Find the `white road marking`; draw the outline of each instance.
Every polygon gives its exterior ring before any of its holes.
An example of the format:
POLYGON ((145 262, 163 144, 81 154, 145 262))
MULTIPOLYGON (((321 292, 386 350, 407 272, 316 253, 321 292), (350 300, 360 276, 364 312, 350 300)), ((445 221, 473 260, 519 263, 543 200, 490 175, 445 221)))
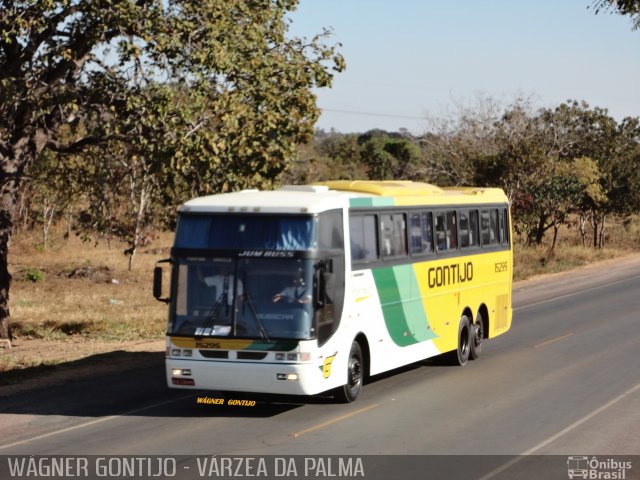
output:
POLYGON ((73 426, 60 429, 50 432, 26 439, 3 445, 0 445, 0 450, 9 448, 14 446, 26 444, 38 440, 54 436, 60 434, 80 429, 105 422, 120 417, 136 414, 140 412, 180 401, 195 395, 190 393, 189 395, 161 402, 136 409, 117 415, 113 415, 96 419, 73 426))
POLYGON ((497 468, 478 480, 489 480, 523 460, 527 456, 531 455, 545 447, 561 437, 567 434, 607 409, 640 389, 640 384, 637 385, 626 391, 600 407, 538 444, 515 457, 510 461, 497 468))
POLYGON ((638 278, 638 276, 634 276, 600 285, 585 289, 580 290, 557 296, 518 307, 511 309, 515 312, 521 310, 548 303, 558 300, 571 297, 579 294, 596 290, 604 288, 633 280, 638 278))

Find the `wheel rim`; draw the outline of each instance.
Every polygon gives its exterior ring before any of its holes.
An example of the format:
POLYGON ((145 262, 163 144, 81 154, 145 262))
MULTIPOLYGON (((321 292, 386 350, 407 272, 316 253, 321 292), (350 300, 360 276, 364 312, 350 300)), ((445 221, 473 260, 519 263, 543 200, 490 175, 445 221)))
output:
POLYGON ((461 333, 461 336, 459 341, 460 343, 460 351, 463 357, 466 357, 467 353, 468 352, 470 347, 469 342, 469 336, 466 328, 464 328, 461 333))
POLYGON ((474 346, 478 346, 482 344, 483 338, 483 330, 482 321, 478 320, 475 325, 474 328, 474 346))
POLYGON ((361 363, 359 358, 355 356, 351 356, 349 363, 349 374, 348 385, 350 390, 354 391, 358 389, 361 383, 362 379, 362 368, 361 363))

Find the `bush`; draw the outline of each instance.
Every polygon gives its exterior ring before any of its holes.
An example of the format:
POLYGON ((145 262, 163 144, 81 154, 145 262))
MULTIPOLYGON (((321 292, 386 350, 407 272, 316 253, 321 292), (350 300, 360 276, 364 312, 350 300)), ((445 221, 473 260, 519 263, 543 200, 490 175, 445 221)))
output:
POLYGON ((44 272, 38 269, 34 268, 27 270, 24 275, 24 280, 27 281, 31 282, 36 283, 40 282, 44 280, 44 272))

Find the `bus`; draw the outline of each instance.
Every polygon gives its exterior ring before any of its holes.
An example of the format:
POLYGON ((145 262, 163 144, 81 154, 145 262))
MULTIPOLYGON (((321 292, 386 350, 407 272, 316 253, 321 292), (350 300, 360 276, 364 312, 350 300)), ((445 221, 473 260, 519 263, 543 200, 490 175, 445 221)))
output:
POLYGON ((310 185, 285 186, 273 191, 247 190, 192 199, 179 208, 175 239, 169 258, 159 261, 154 271, 154 297, 169 304, 166 346, 166 375, 169 388, 294 395, 332 394, 339 401, 352 402, 359 396, 366 378, 438 355, 460 367, 481 354, 483 342, 509 330, 512 318, 511 297, 513 264, 509 202, 503 191, 495 188, 440 188, 431 184, 409 181, 328 181, 310 185), (163 297, 163 263, 169 263, 171 282, 167 297, 163 297))

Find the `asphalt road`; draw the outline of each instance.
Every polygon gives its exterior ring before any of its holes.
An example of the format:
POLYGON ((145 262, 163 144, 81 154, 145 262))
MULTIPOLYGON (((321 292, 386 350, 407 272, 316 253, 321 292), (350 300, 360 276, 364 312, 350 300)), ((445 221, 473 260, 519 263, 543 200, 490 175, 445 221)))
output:
MULTIPOLYGON (((20 454, 119 455, 152 454, 260 455, 475 454, 515 455, 524 454, 640 454, 640 260, 630 260, 519 284, 514 293, 514 323, 510 332, 484 344, 482 357, 463 368, 443 366, 433 361, 422 362, 371 380, 355 404, 336 404, 324 398, 259 401, 254 408, 196 404, 197 392, 167 390, 164 383, 163 359, 158 355, 157 367, 130 371, 0 398, 0 455, 20 454)), ((231 398, 254 399, 245 395, 226 395, 231 398)))

